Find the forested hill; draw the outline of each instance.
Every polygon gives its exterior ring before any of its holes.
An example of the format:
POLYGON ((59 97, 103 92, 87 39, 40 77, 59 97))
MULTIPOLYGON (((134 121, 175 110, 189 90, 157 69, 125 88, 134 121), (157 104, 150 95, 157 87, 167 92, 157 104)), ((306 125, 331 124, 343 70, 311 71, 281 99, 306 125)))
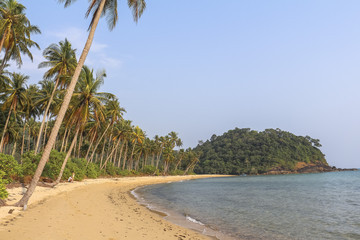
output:
POLYGON ((320 168, 320 170, 331 170, 326 161, 324 155, 319 149, 321 146, 318 139, 313 139, 310 137, 297 136, 291 133, 277 129, 267 129, 261 132, 255 131, 248 128, 241 129, 237 128, 224 133, 222 136, 213 135, 210 140, 200 143, 194 150, 201 152, 200 162, 195 169, 195 173, 222 174, 260 174, 269 173, 269 174, 298 172, 302 169, 309 169, 313 167, 320 168))

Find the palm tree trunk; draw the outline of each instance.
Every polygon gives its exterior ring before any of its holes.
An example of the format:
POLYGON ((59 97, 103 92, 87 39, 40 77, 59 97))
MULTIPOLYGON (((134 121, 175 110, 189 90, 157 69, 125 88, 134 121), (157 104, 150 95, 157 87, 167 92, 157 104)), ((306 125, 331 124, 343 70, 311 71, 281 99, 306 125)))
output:
POLYGON ((175 171, 176 171, 178 167, 182 160, 182 157, 180 157, 178 162, 177 163, 175 167, 175 171))
POLYGON ((76 142, 77 142, 77 138, 79 131, 79 127, 78 127, 72 142, 69 150, 67 153, 67 154, 64 160, 59 174, 57 179, 54 184, 55 187, 60 181, 62 177, 64 170, 66 166, 67 162, 71 155, 71 153, 76 142))
POLYGON ((85 157, 85 159, 87 159, 91 149, 96 136, 96 133, 94 133, 93 137, 91 139, 89 147, 87 153, 85 157))
POLYGON ((25 138, 26 126, 26 121, 24 122, 23 133, 22 140, 21 151, 21 155, 23 155, 24 149, 25 138))
POLYGON ((160 157, 162 153, 162 148, 161 151, 158 153, 156 163, 156 169, 158 169, 159 161, 160 161, 160 157))
POLYGON ((100 138, 94 148, 93 152, 88 161, 88 163, 93 159, 94 153, 95 153, 98 146, 102 139, 105 135, 108 129, 111 125, 111 123, 109 123, 109 124, 100 138))
MULTIPOLYGON (((48 122, 49 116, 46 117, 46 122, 44 130, 43 140, 42 147, 44 147, 46 143, 46 138, 48 126, 48 122)), ((39 146, 40 148, 40 143, 39 146)))
POLYGON ((82 134, 83 136, 83 131, 82 130, 79 137, 79 141, 78 145, 79 143, 78 150, 78 156, 76 157, 80 158, 81 154, 82 138, 83 140, 82 134))
MULTIPOLYGON (((115 153, 113 157, 113 162, 114 166, 115 166, 117 155, 119 151, 119 150, 118 146, 115 151, 115 153)), ((120 144, 120 140, 119 138, 119 142, 120 144)))
POLYGON ((66 136, 68 131, 68 128, 66 128, 64 134, 61 147, 60 152, 64 151, 63 150, 64 145, 66 136))
POLYGON ((124 140, 121 146, 119 154, 118 165, 117 164, 118 168, 120 168, 121 162, 122 152, 125 142, 124 140))
POLYGON ((30 133, 31 129, 29 124, 28 140, 28 141, 27 145, 28 143, 27 151, 28 151, 32 150, 30 149, 31 139, 31 134, 30 133))
MULTIPOLYGON (((53 91, 49 100, 49 102, 44 113, 44 117, 40 127, 39 133, 35 149, 35 155, 37 152, 39 147, 40 141, 42 134, 45 122, 48 115, 49 110, 54 96, 57 89, 60 77, 60 75, 59 75, 56 81, 53 91)), ((45 142, 44 143, 45 145, 45 142)))
POLYGON ((141 155, 141 152, 139 152, 139 155, 136 161, 135 166, 135 171, 137 171, 139 167, 139 163, 141 155))
MULTIPOLYGON (((77 141, 75 141, 75 146, 73 148, 73 156, 77 157, 76 156, 76 151, 77 141)), ((69 148, 69 150, 70 150, 70 149, 69 148)))
POLYGON ((146 166, 147 165, 148 155, 150 154, 146 153, 144 159, 144 165, 142 166, 146 166))
POLYGON ((135 148, 135 144, 136 146, 135 142, 134 142, 132 150, 130 157, 130 162, 128 168, 130 170, 131 170, 133 166, 132 167, 133 163, 133 155, 135 148))
POLYGON ((125 144, 125 149, 123 163, 122 170, 125 170, 125 166, 127 158, 128 144, 127 140, 125 144))
POLYGON ((0 144, 0 153, 2 152, 3 148, 4 141, 4 137, 6 132, 10 117, 11 116, 12 108, 13 105, 11 105, 9 112, 4 128, 0 144))
POLYGON ((102 0, 99 6, 98 10, 95 15, 93 23, 90 30, 88 38, 83 51, 80 58, 71 81, 66 92, 65 96, 51 133, 43 154, 40 160, 37 168, 28 189, 22 198, 14 205, 19 206, 26 206, 35 189, 38 182, 43 171, 45 165, 49 158, 52 147, 56 139, 57 135, 70 102, 73 92, 81 71, 83 65, 85 61, 91 46, 94 37, 95 31, 102 13, 106 0, 102 0))
POLYGON ((104 163, 103 166, 100 167, 100 171, 101 170, 106 167, 108 160, 112 157, 120 142, 120 140, 119 140, 116 145, 115 147, 115 144, 111 152, 104 163))
POLYGON ((64 152, 68 151, 67 150, 68 144, 68 140, 70 136, 70 132, 71 128, 69 128, 68 131, 65 141, 64 152))
POLYGON ((105 148, 106 144, 106 138, 104 141, 102 150, 101 155, 101 163, 103 161, 105 148))
MULTIPOLYGON (((1 53, 4 43, 5 39, 7 36, 9 29, 7 28, 1 40, 0 45, 0 51, 1 53)), ((5 55, 3 60, 4 62, 5 59, 5 55)))
POLYGON ((151 166, 154 166, 155 154, 154 152, 152 155, 151 164, 151 166))
POLYGON ((16 151, 17 144, 16 139, 15 141, 12 153, 11 155, 14 156, 16 151))

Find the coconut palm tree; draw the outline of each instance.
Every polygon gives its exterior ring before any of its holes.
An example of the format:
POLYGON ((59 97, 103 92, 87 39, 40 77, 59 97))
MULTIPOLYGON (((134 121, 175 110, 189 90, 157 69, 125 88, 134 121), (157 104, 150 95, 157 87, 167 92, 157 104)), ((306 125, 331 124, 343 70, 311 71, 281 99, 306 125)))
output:
POLYGON ((185 152, 184 149, 180 149, 177 154, 176 157, 176 161, 177 159, 176 164, 174 170, 176 171, 181 163, 181 162, 185 156, 185 152))
MULTIPOLYGON (((98 92, 99 88, 104 82, 104 78, 106 75, 104 71, 99 72, 95 78, 93 74, 93 70, 89 69, 87 66, 83 66, 83 71, 81 75, 77 86, 72 98, 72 104, 69 115, 69 119, 71 119, 71 125, 75 126, 75 135, 68 152, 64 160, 58 177, 55 184, 59 183, 68 160, 75 144, 77 140, 78 133, 83 131, 84 127, 91 117, 95 119, 95 121, 100 121, 105 118, 105 109, 103 103, 110 97, 115 97, 111 94, 102 92, 98 92)), ((79 141, 79 146, 81 143, 79 141)))
MULTIPOLYGON (((22 111, 21 114, 24 120, 23 121, 23 132, 21 150, 21 155, 24 153, 25 143, 26 128, 28 125, 29 119, 32 118, 36 118, 39 112, 38 109, 35 104, 35 99, 34 97, 38 91, 38 87, 35 85, 30 85, 26 92, 28 100, 27 99, 26 105, 22 111)), ((28 131, 28 134, 30 138, 30 131, 28 131)))
MULTIPOLYGON (((118 99, 115 98, 115 96, 108 95, 108 96, 111 100, 108 101, 105 108, 106 108, 108 123, 106 128, 101 136, 95 146, 92 154, 88 160, 89 163, 93 158, 97 148, 100 143, 110 127, 114 125, 116 123, 121 119, 124 112, 126 112, 124 108, 120 107, 120 103, 119 103, 118 99)), ((110 135, 110 141, 111 139, 111 133, 110 135)))
POLYGON ((26 8, 25 6, 19 3, 15 0, 6 0, 0 2, 0 21, 1 25, 0 32, 1 36, 0 45, 0 53, 5 43, 6 42, 10 42, 11 37, 11 33, 15 31, 15 30, 17 26, 25 23, 28 21, 24 13, 26 8))
MULTIPOLYGON (((19 202, 14 205, 18 206, 25 206, 32 195, 46 163, 49 158, 51 150, 56 140, 58 132, 69 105, 76 84, 92 43, 99 20, 102 15, 107 16, 108 24, 111 31, 115 27, 117 20, 117 0, 92 0, 85 16, 93 15, 89 27, 89 34, 82 53, 79 59, 78 64, 75 70, 68 88, 62 105, 57 116, 55 123, 48 141, 38 165, 37 169, 27 191, 19 202)), ((134 19, 136 23, 141 16, 146 6, 145 0, 128 0, 128 4, 133 12, 134 19)), ((67 7, 77 0, 60 0, 58 1, 64 3, 66 8, 67 7)))
POLYGON ((66 84, 65 79, 73 74, 77 64, 76 56, 75 52, 76 50, 72 48, 71 43, 66 39, 63 41, 59 42, 59 44, 52 44, 43 51, 43 55, 46 61, 40 63, 39 68, 49 67, 49 69, 44 75, 44 79, 55 79, 55 85, 45 108, 43 119, 40 128, 39 137, 38 137, 35 149, 35 154, 37 153, 46 119, 56 91, 59 85, 63 88, 66 84))
POLYGON ((132 151, 130 157, 130 162, 128 166, 129 170, 131 170, 133 163, 133 157, 135 148, 137 144, 142 144, 143 142, 144 137, 145 139, 145 135, 144 133, 140 127, 136 126, 133 130, 133 131, 131 135, 132 151))
POLYGON ((7 109, 8 109, 8 116, 4 127, 2 136, 0 144, 0 152, 2 152, 3 145, 4 141, 4 137, 7 130, 7 127, 12 113, 16 114, 17 110, 21 109, 25 106, 27 101, 28 101, 28 97, 26 93, 26 81, 30 78, 27 76, 23 75, 19 73, 12 73, 10 79, 9 84, 1 96, 5 97, 6 99, 3 104, 2 109, 3 111, 7 109))
POLYGON ((0 43, 0 53, 4 46, 5 52, 3 59, 1 63, 0 70, 4 69, 5 66, 8 60, 11 59, 15 60, 19 68, 22 64, 21 53, 26 54, 32 61, 33 59, 32 55, 28 48, 35 46, 39 49, 38 43, 31 40, 31 35, 34 34, 40 33, 39 27, 31 25, 25 14, 25 10, 26 8, 15 0, 6 0, 0 2, 0 34, 1 38, 0 43))
POLYGON ((23 54, 29 57, 33 62, 33 57, 31 52, 30 52, 29 48, 34 47, 40 49, 39 45, 31 39, 31 34, 37 34, 42 33, 37 26, 34 26, 29 23, 22 26, 17 27, 13 33, 12 31, 11 37, 9 42, 6 42, 5 49, 5 54, 0 67, 0 70, 2 70, 10 59, 15 61, 19 68, 23 63, 21 55, 23 54))

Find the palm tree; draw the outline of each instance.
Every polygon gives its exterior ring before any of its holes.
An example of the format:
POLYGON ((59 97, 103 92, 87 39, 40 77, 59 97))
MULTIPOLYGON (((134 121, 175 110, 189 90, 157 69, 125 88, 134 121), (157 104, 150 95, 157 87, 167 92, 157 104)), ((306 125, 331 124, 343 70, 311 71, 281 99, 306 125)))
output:
POLYGON ((55 85, 49 99, 44 112, 44 116, 40 128, 39 137, 38 137, 35 149, 35 154, 37 153, 46 119, 56 91, 60 83, 61 87, 65 86, 65 81, 63 80, 67 77, 72 75, 76 67, 77 62, 76 58, 75 49, 73 49, 70 42, 66 39, 63 41, 59 42, 59 44, 52 44, 43 51, 43 55, 47 61, 42 62, 39 64, 39 68, 49 67, 50 68, 44 75, 44 79, 55 79, 55 85))
POLYGON ((23 63, 21 54, 26 54, 33 62, 33 56, 29 49, 30 48, 35 46, 38 49, 40 49, 39 45, 31 39, 31 34, 37 34, 42 33, 37 26, 30 25, 29 23, 23 26, 19 26, 11 35, 10 42, 7 43, 5 47, 5 53, 0 69, 1 71, 5 67, 7 63, 10 59, 14 60, 19 68, 23 63))
POLYGON ((6 97, 6 99, 4 103, 2 108, 3 110, 8 109, 9 109, 8 116, 4 127, 2 136, 0 144, 0 152, 2 152, 4 140, 4 137, 6 132, 10 117, 12 113, 16 114, 17 110, 23 108, 28 100, 28 97, 26 93, 26 81, 30 78, 27 76, 23 75, 19 73, 13 73, 12 72, 11 77, 9 84, 2 95, 2 96, 6 97))
POLYGON ((0 32, 2 36, 1 38, 0 45, 0 53, 2 49, 5 42, 5 41, 9 42, 10 40, 11 33, 14 32, 15 28, 19 26, 16 25, 23 24, 27 21, 27 19, 24 13, 26 7, 19 3, 15 0, 8 0, 6 1, 2 1, 1 0, 0 5, 1 27, 0 32))
POLYGON ((185 155, 185 153, 184 149, 180 149, 176 157, 177 159, 177 161, 174 169, 175 171, 179 168, 178 167, 181 163, 181 162, 185 155))
MULTIPOLYGON (((90 120, 91 114, 95 121, 100 121, 105 118, 104 114, 105 115, 103 103, 110 97, 113 97, 113 95, 108 93, 97 92, 104 81, 104 78, 106 75, 104 71, 98 73, 95 79, 92 71, 85 65, 82 73, 74 94, 73 94, 71 107, 69 117, 71 125, 75 126, 75 135, 68 152, 64 160, 58 177, 55 184, 59 183, 68 160, 75 144, 76 144, 78 133, 83 131, 85 124, 90 120)), ((81 143, 79 141, 79 149, 81 143)))
MULTIPOLYGON (((26 125, 27 127, 30 118, 35 118, 38 114, 38 109, 35 104, 34 97, 38 91, 38 89, 36 85, 30 85, 26 92, 28 100, 27 98, 27 100, 26 105, 21 113, 24 120, 23 127, 23 133, 21 149, 21 156, 24 152, 25 142, 26 129, 26 125)), ((28 133, 28 134, 30 138, 30 130, 28 133)))
POLYGON ((128 166, 129 170, 131 170, 133 161, 133 158, 135 147, 138 144, 142 144, 145 137, 145 135, 141 128, 140 129, 137 125, 133 130, 131 138, 131 142, 133 147, 132 150, 130 157, 130 162, 128 166))
POLYGON ((36 33, 41 33, 37 26, 31 25, 24 12, 26 8, 15 0, 6 0, 0 2, 0 32, 1 36, 0 45, 0 53, 4 46, 5 48, 5 54, 0 67, 1 71, 3 69, 7 61, 11 58, 17 62, 18 66, 22 66, 21 52, 29 56, 31 60, 33 59, 31 53, 28 48, 34 46, 40 49, 37 43, 31 40, 31 34, 36 33))
MULTIPOLYGON (((89 35, 75 70, 71 81, 69 85, 62 105, 60 109, 53 128, 50 136, 32 180, 27 191, 19 202, 14 205, 19 206, 25 206, 32 195, 46 163, 49 158, 51 150, 56 140, 58 132, 68 107, 83 65, 90 49, 99 20, 102 15, 107 15, 108 25, 111 31, 115 27, 117 20, 117 0, 92 0, 86 14, 88 17, 92 12, 92 18, 89 27, 89 35)), ((133 11, 134 20, 137 22, 141 16, 146 6, 145 1, 143 0, 128 0, 128 5, 133 11)), ((65 8, 77 0, 59 0, 59 2, 65 3, 65 8)))
MULTIPOLYGON (((115 96, 108 95, 108 97, 111 97, 111 100, 107 102, 106 107, 107 117, 109 121, 108 120, 108 124, 105 130, 99 139, 96 145, 95 146, 92 154, 88 160, 89 163, 93 158, 97 148, 100 143, 110 127, 112 126, 121 119, 124 112, 126 112, 124 108, 120 107, 120 103, 119 103, 118 99, 115 98, 115 96)), ((111 140, 111 135, 110 138, 111 140)))

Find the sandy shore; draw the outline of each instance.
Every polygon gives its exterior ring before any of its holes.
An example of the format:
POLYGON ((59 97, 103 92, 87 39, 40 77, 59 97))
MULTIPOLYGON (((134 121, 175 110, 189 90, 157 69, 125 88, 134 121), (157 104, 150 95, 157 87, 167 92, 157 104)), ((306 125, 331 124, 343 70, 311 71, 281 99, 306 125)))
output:
MULTIPOLYGON (((123 239, 161 239, 165 240, 172 239, 187 239, 198 240, 211 238, 194 231, 176 225, 166 221, 159 215, 138 204, 134 198, 129 194, 130 190, 140 186, 188 179, 217 177, 213 175, 203 175, 199 176, 179 176, 157 177, 136 177, 109 179, 86 180, 82 182, 62 183, 55 188, 47 188, 37 187, 36 191, 31 199, 27 210, 23 212, 20 208, 6 207, 0 208, 0 239, 15 240, 21 239, 26 240, 55 240, 104 239, 108 240, 123 239), (10 209, 15 209, 12 214, 8 213, 10 209)), ((22 188, 9 189, 9 197, 8 204, 16 202, 21 196, 22 188)))

